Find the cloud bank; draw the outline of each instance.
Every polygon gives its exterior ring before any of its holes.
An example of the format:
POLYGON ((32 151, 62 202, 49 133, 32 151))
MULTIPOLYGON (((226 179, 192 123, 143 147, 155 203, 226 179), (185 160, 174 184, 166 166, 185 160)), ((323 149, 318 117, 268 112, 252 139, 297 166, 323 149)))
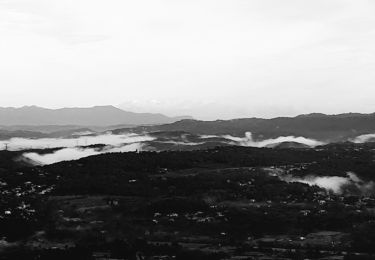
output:
POLYGON ((69 148, 80 146, 87 146, 91 145, 102 144, 114 146, 119 146, 125 144, 136 143, 154 140, 156 138, 146 135, 140 135, 131 133, 129 134, 124 134, 118 135, 108 134, 92 136, 81 136, 74 138, 45 138, 37 139, 17 138, 13 138, 4 141, 0 141, 0 147, 5 147, 7 144, 8 150, 15 151, 29 149, 39 149, 54 148, 58 148, 62 147, 69 148))
POLYGON ((146 135, 140 135, 132 133, 119 135, 107 134, 92 136, 84 136, 85 133, 81 133, 82 135, 72 138, 42 138, 38 139, 18 138, 13 138, 4 141, 0 141, 0 147, 6 148, 11 151, 16 151, 32 149, 62 148, 58 150, 50 153, 43 153, 29 152, 22 155, 23 157, 42 165, 55 163, 68 160, 76 160, 84 157, 106 153, 120 152, 141 151, 143 148, 143 142, 155 140, 156 138, 146 135), (96 148, 88 147, 86 146, 101 144, 105 145, 104 147, 96 148))
POLYGON ((375 134, 364 134, 366 135, 361 135, 351 140, 352 142, 357 143, 364 143, 368 142, 375 141, 375 134))
POLYGON ((205 139, 210 138, 219 137, 227 139, 231 141, 232 141, 231 144, 236 145, 252 147, 267 147, 284 142, 295 142, 307 145, 311 147, 313 147, 324 144, 325 143, 317 140, 316 140, 303 137, 287 136, 283 136, 275 138, 268 139, 260 141, 255 141, 252 136, 252 132, 246 132, 244 137, 236 137, 229 135, 215 136, 217 135, 202 135, 201 138, 205 139))
POLYGON ((359 178, 356 174, 352 172, 348 172, 346 177, 334 176, 313 176, 297 177, 290 175, 278 175, 281 180, 288 182, 295 182, 304 183, 313 186, 315 185, 319 187, 333 192, 337 194, 341 194, 345 193, 345 190, 353 190, 353 188, 363 194, 369 194, 374 193, 375 189, 375 183, 372 181, 366 182, 359 178))
POLYGON ((35 162, 35 163, 43 165, 56 163, 58 162, 72 160, 77 160, 86 157, 106 153, 124 152, 141 151, 143 147, 142 143, 134 143, 116 147, 108 146, 103 149, 95 148, 78 148, 80 147, 65 148, 58 150, 52 153, 45 154, 33 153, 24 153, 22 156, 35 162))

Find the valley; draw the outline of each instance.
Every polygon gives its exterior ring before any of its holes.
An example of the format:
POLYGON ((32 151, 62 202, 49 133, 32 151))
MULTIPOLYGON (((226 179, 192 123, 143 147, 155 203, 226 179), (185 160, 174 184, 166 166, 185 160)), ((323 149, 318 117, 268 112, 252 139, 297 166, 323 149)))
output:
POLYGON ((375 226, 375 201, 373 185, 374 153, 375 146, 371 143, 361 144, 344 143, 319 147, 314 149, 279 149, 230 146, 190 151, 139 152, 111 153, 92 156, 74 161, 69 161, 43 166, 33 166, 14 160, 22 151, 0 151, 1 165, 1 191, 2 197, 0 222, 2 233, 1 256, 20 259, 63 259, 71 258, 90 259, 237 259, 291 259, 335 257, 335 259, 368 259, 373 252, 373 234, 375 226), (284 179, 285 175, 301 178, 306 176, 347 178, 347 172, 354 172, 361 182, 339 183, 340 190, 284 179))

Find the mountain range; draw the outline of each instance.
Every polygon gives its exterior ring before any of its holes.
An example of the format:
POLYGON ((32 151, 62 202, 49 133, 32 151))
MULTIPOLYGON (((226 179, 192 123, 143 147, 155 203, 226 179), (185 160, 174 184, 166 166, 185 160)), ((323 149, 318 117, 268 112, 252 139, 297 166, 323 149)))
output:
MULTIPOLYGON (((280 117, 271 119, 253 118, 248 118, 228 120, 207 121, 191 120, 183 120, 169 124, 149 126, 140 126, 132 129, 132 131, 139 132, 170 131, 185 131, 193 134, 214 135, 223 135, 244 136, 246 132, 251 132, 255 140, 261 140, 283 136, 300 136, 328 142, 334 142, 345 141, 351 138, 354 138, 360 135, 375 133, 375 113, 369 114, 350 113, 334 115, 318 114, 313 114, 301 115, 294 117, 280 117)), ((118 133, 122 131, 127 131, 130 129, 118 129, 113 132, 118 133)))
POLYGON ((162 124, 171 123, 182 119, 191 118, 187 116, 183 117, 169 117, 162 114, 152 113, 138 113, 130 112, 111 106, 97 106, 85 108, 72 108, 50 109, 34 106, 25 106, 20 108, 6 107, 8 108, 0 108, 0 125, 5 126, 24 125, 22 126, 39 125, 67 125, 90 126, 100 126, 119 125, 123 124, 128 125, 139 125, 162 124))
POLYGON ((30 106, 19 108, 0 108, 0 139, 4 140, 13 137, 28 137, 32 138, 51 137, 65 137, 80 132, 87 132, 100 133, 110 130, 115 134, 126 132, 146 133, 157 132, 164 132, 168 135, 172 132, 182 132, 197 135, 213 135, 217 136, 228 135, 240 137, 244 137, 247 132, 251 132, 253 140, 258 141, 285 136, 293 136, 314 139, 324 142, 336 142, 347 141, 362 135, 375 134, 375 113, 370 114, 350 113, 334 115, 329 115, 318 113, 301 115, 294 117, 281 117, 269 119, 257 118, 246 118, 227 120, 205 121, 191 119, 191 117, 168 117, 161 114, 128 112, 112 106, 98 106, 87 108, 74 108, 48 109, 35 106, 30 106))

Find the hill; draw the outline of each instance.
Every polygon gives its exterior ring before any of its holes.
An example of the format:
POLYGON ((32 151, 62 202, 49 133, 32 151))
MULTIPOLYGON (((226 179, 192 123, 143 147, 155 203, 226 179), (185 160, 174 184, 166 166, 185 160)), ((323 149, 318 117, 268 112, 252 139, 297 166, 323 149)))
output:
MULTIPOLYGON (((174 123, 155 126, 138 127, 130 130, 135 131, 185 131, 194 134, 217 135, 229 134, 236 136, 244 136, 246 132, 252 132, 253 136, 255 140, 262 140, 272 138, 276 138, 280 136, 301 136, 329 142, 334 142, 346 140, 365 134, 375 133, 375 113, 371 114, 346 114, 332 115, 318 114, 302 115, 295 117, 282 117, 270 119, 250 118, 227 120, 208 121, 190 120, 182 120, 174 123)), ((113 132, 118 133, 122 131, 129 131, 129 129, 118 129, 113 132)))
POLYGON ((162 124, 171 123, 188 117, 168 117, 162 114, 144 113, 135 113, 122 110, 113 106, 97 106, 85 108, 72 108, 50 109, 34 106, 25 106, 20 108, 0 108, 0 124, 4 126, 17 125, 67 125, 90 126, 102 126, 126 124, 127 125, 139 125, 143 124, 147 125, 152 124, 162 124))

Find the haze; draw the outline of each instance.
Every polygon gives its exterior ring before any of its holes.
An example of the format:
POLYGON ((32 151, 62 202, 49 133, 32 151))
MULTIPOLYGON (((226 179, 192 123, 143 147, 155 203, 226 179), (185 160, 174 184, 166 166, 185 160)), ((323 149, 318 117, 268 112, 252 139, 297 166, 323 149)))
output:
POLYGON ((199 119, 289 116, 313 112, 333 113, 354 112, 374 112, 375 82, 375 2, 367 0, 348 1, 344 0, 243 0, 160 1, 142 0, 138 1, 102 0, 0 0, 0 83, 1 89, 0 106, 38 105, 50 108, 102 105, 115 105, 134 112, 160 112, 170 116, 191 115, 199 119))

